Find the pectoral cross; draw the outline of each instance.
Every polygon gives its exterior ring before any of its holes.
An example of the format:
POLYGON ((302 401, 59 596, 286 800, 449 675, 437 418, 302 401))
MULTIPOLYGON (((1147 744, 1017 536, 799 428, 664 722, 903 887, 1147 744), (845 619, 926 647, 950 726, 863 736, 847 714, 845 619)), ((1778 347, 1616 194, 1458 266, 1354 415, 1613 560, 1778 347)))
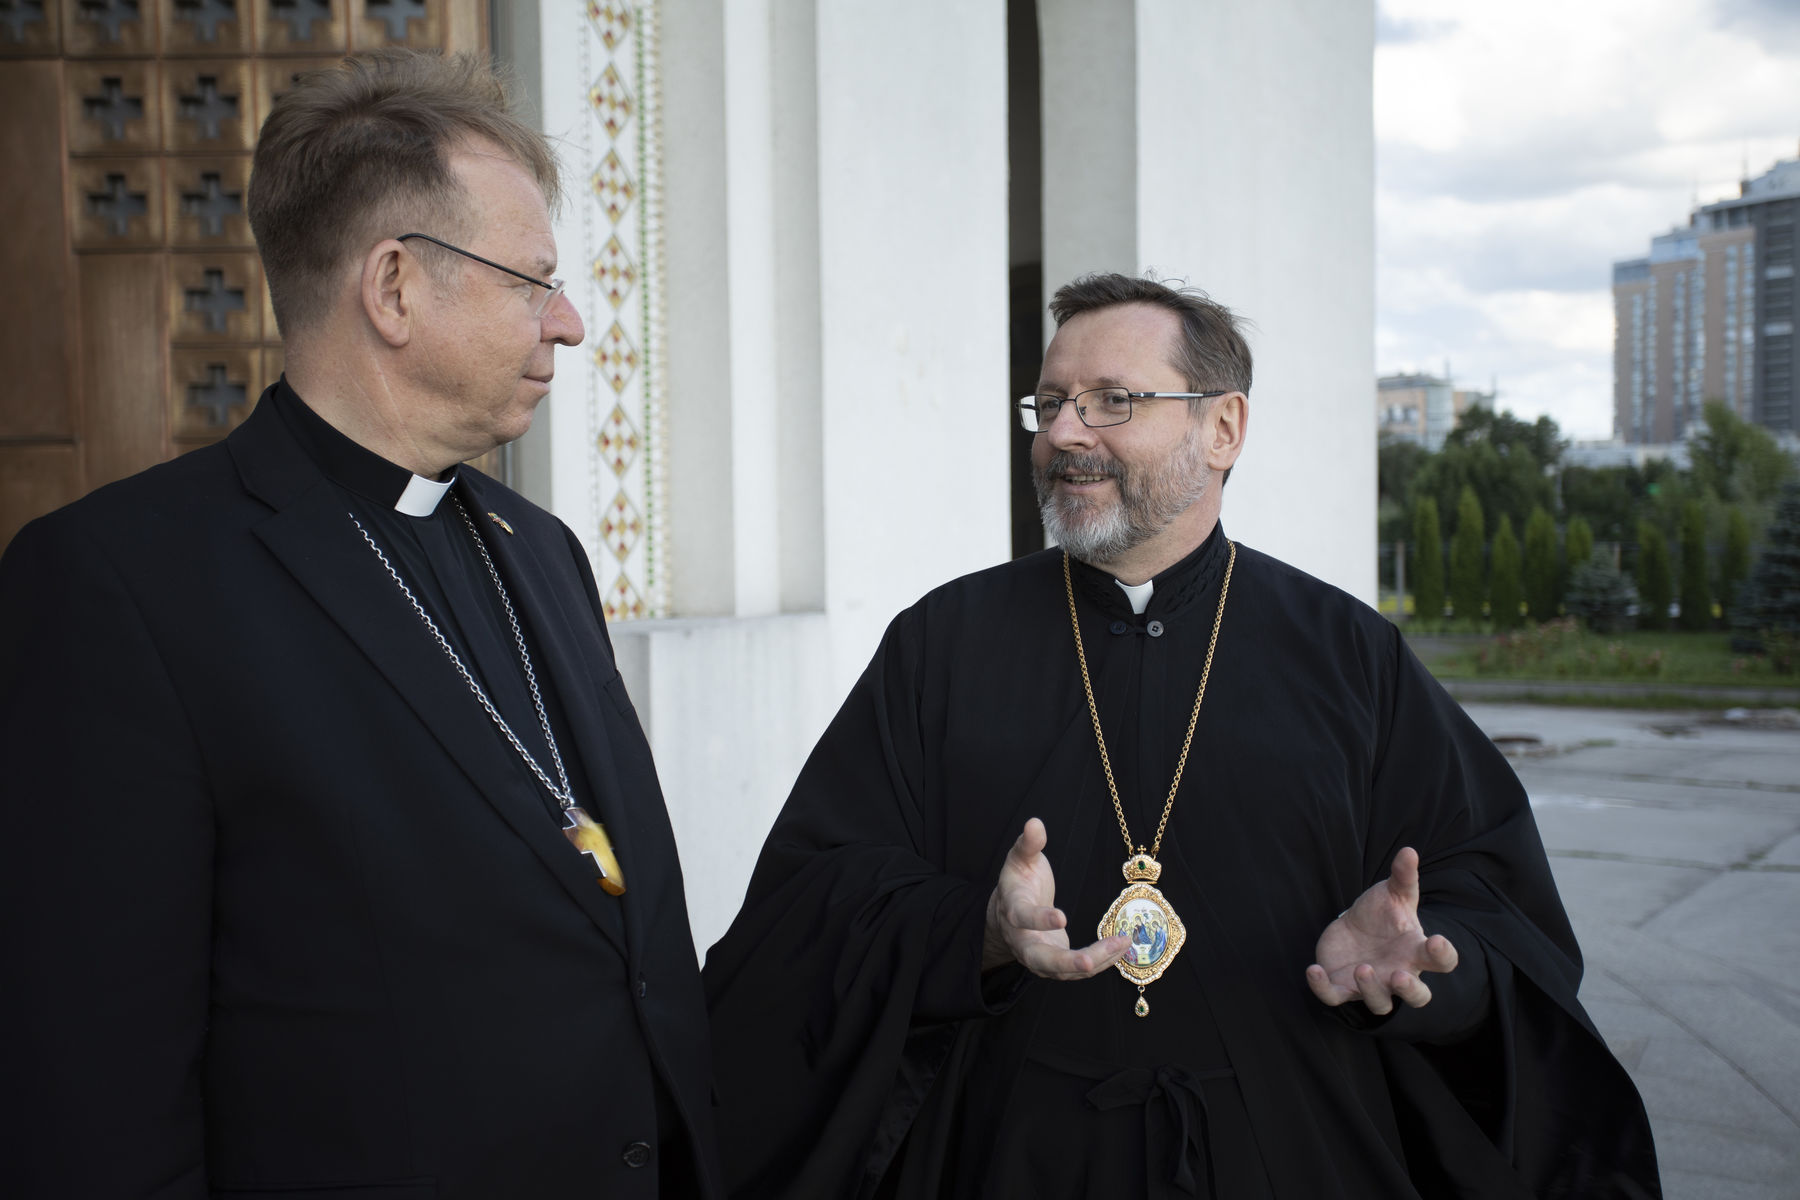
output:
POLYGON ((580 806, 571 806, 563 810, 563 832, 571 844, 581 853, 590 857, 600 876, 598 881, 603 890, 614 896, 622 895, 626 891, 621 870, 610 840, 603 826, 593 820, 580 806))

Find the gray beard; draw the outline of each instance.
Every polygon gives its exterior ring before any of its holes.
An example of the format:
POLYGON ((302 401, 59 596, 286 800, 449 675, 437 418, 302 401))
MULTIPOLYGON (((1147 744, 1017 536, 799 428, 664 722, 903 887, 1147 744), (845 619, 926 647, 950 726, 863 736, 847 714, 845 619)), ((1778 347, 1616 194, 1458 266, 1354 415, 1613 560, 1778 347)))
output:
POLYGON ((1111 457, 1057 452, 1042 469, 1034 469, 1033 479, 1048 539, 1077 559, 1094 565, 1111 562, 1150 539, 1205 495, 1209 474, 1203 469, 1197 430, 1192 430, 1169 459, 1153 467, 1130 469, 1111 457), (1117 501, 1058 495, 1053 481, 1062 474, 1106 475, 1116 480, 1117 501))

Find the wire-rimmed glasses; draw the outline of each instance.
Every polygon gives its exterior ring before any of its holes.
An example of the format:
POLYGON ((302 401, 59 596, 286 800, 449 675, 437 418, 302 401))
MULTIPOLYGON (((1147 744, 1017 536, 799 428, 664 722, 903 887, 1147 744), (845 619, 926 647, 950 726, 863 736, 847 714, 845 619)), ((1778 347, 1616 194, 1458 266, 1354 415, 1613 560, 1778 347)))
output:
POLYGON ((564 280, 555 278, 545 281, 515 270, 425 233, 415 232, 399 236, 395 240, 402 242, 415 238, 421 239, 440 247, 513 276, 545 291, 543 298, 535 301, 534 315, 541 318, 558 296, 562 295, 566 286, 564 280))
POLYGON ((1122 424, 1130 419, 1135 401, 1154 399, 1206 399, 1228 394, 1228 390, 1197 392, 1167 392, 1131 391, 1121 387, 1101 387, 1082 391, 1072 398, 1040 393, 1024 397, 1015 402, 1021 425, 1026 432, 1037 434, 1049 430, 1063 404, 1073 402, 1077 416, 1087 427, 1096 428, 1122 424))

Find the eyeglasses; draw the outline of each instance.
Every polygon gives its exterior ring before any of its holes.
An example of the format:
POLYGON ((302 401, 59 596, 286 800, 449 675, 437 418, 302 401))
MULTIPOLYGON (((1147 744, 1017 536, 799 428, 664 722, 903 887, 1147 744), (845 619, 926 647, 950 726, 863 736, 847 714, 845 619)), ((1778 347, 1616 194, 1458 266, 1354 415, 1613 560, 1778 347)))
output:
POLYGON ((500 264, 427 234, 415 232, 399 236, 396 240, 402 242, 415 238, 424 240, 445 249, 508 274, 544 290, 545 296, 535 302, 534 315, 541 318, 558 296, 562 295, 566 284, 562 279, 541 280, 500 264))
POLYGON ((1106 387, 1086 390, 1072 398, 1043 394, 1022 397, 1015 405, 1024 431, 1035 434, 1046 432, 1054 422, 1061 407, 1072 401, 1081 423, 1093 429, 1126 423, 1131 417, 1134 401, 1158 399, 1206 399, 1228 394, 1228 390, 1198 392, 1158 392, 1132 391, 1119 387, 1106 387))

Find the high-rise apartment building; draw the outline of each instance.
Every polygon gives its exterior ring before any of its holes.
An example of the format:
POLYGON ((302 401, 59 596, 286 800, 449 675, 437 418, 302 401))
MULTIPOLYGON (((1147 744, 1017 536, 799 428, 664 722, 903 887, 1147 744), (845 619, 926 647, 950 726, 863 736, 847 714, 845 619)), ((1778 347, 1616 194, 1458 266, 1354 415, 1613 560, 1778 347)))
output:
POLYGON ((1699 420, 1704 402, 1721 400, 1741 416, 1779 433, 1800 430, 1800 378, 1793 370, 1793 329, 1796 294, 1794 240, 1796 219, 1800 214, 1800 159, 1779 162, 1766 173, 1741 185, 1741 196, 1695 209, 1688 225, 1653 239, 1649 257, 1614 263, 1615 343, 1615 436, 1624 442, 1651 443, 1681 441, 1699 420))

